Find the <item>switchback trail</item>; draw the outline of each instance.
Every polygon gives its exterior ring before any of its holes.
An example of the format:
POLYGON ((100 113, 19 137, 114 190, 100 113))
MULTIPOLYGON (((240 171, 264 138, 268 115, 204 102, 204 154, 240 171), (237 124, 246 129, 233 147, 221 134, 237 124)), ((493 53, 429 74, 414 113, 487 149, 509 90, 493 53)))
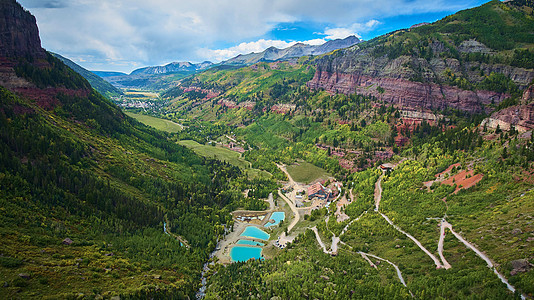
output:
MULTIPOLYGON (((512 286, 502 274, 498 272, 492 261, 487 256, 466 240, 459 234, 454 231, 451 224, 446 221, 447 220, 442 220, 441 224, 443 235, 444 233, 444 228, 448 228, 455 237, 465 245, 465 246, 473 251, 481 258, 487 263, 488 268, 492 269, 493 271, 498 277, 507 287, 511 292, 515 293, 516 290, 514 286, 512 286)), ((526 299, 525 295, 521 294, 521 299, 526 299)))
POLYGON ((375 203, 375 207, 374 211, 378 212, 381 199, 382 195, 382 191, 381 182, 385 172, 383 170, 382 173, 375 184, 375 190, 374 195, 375 203))
MULTIPOLYGON (((443 265, 439 259, 427 249, 414 237, 408 233, 404 231, 399 227, 392 222, 385 214, 379 212, 379 214, 391 225, 397 230, 409 238, 422 250, 433 260, 437 268, 441 268, 443 267, 447 269, 447 267, 443 265)), ((382 191, 381 182, 384 175, 384 171, 377 181, 375 185, 375 211, 378 211, 382 195, 382 191)), ((449 267, 450 269, 450 264, 449 267)))

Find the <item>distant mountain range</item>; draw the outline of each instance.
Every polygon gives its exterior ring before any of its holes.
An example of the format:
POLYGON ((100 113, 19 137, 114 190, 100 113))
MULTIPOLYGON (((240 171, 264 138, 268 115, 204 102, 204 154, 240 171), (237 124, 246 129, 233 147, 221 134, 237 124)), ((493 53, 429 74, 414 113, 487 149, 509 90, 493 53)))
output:
POLYGON ((339 39, 331 40, 321 45, 311 45, 300 43, 298 43, 288 48, 280 49, 274 47, 270 47, 263 51, 258 53, 241 54, 235 57, 221 63, 221 65, 251 65, 261 61, 273 61, 312 55, 320 55, 339 49, 350 47, 361 42, 356 36, 350 36, 344 39, 339 39))
POLYGON ((259 53, 241 54, 235 57, 217 64, 207 61, 195 64, 190 62, 173 62, 163 66, 153 66, 136 69, 129 74, 119 72, 97 71, 91 71, 95 74, 103 78, 116 87, 123 88, 143 88, 157 90, 164 90, 172 87, 172 82, 189 75, 217 66, 248 66, 263 61, 275 61, 311 55, 321 55, 335 50, 349 47, 361 42, 356 36, 350 36, 344 39, 338 39, 329 41, 321 45, 311 45, 299 43, 287 48, 281 49, 271 47, 259 53))
POLYGON ((204 62, 196 64, 188 62, 173 62, 163 66, 154 66, 137 69, 131 72, 130 75, 143 75, 164 74, 182 72, 194 72, 206 69, 212 66, 213 62, 205 61, 204 62))

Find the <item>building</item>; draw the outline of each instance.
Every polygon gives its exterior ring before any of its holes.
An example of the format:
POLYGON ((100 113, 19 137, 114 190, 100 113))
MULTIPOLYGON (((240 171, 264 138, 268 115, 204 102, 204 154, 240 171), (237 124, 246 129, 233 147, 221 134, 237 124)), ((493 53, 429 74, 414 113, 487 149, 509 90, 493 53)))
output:
POLYGON ((331 195, 331 194, 321 183, 317 182, 309 187, 308 190, 308 199, 310 199, 310 200, 314 198, 324 199, 328 200, 328 199, 331 195))
POLYGON ((395 166, 393 164, 389 163, 386 163, 381 165, 380 164, 380 168, 385 171, 387 171, 392 170, 395 166))

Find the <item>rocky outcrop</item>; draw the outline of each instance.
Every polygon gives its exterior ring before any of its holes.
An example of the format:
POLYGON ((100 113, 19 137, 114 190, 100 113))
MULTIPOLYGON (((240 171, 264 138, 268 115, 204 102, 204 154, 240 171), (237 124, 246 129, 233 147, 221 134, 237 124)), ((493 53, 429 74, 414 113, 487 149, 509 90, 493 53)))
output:
POLYGON ((0 39, 3 43, 0 43, 0 56, 8 58, 28 57, 37 58, 44 58, 46 55, 45 50, 41 48, 41 43, 35 17, 25 10, 14 0, 2 0, 0 3, 0 39))
MULTIPOLYGON (((313 79, 307 83, 309 88, 324 89, 333 93, 355 93, 372 96, 389 103, 408 108, 443 109, 456 109, 472 113, 491 113, 492 108, 509 96, 504 91, 514 93, 516 85, 520 90, 526 89, 534 78, 534 71, 530 64, 522 64, 519 52, 503 51, 499 35, 481 34, 485 30, 502 30, 493 24, 480 22, 486 15, 489 19, 491 11, 502 11, 501 2, 492 1, 477 10, 481 19, 471 18, 471 14, 460 12, 434 23, 395 31, 358 45, 336 51, 315 59, 316 73, 313 79)), ((519 22, 531 24, 531 19, 525 15, 525 11, 510 4, 505 4, 511 13, 506 16, 519 22)), ((506 49, 530 48, 518 40, 508 39, 506 49)), ((521 29, 511 23, 502 26, 511 31, 521 29)))
POLYGON ((350 73, 334 72, 328 72, 318 68, 314 77, 308 84, 308 87, 316 89, 322 88, 331 92, 338 93, 349 94, 354 93, 376 97, 378 99, 401 107, 435 109, 441 110, 449 108, 456 109, 473 113, 479 113, 485 111, 485 106, 492 103, 500 103, 507 95, 488 91, 475 91, 463 90, 456 87, 448 86, 444 86, 432 83, 424 83, 411 81, 403 78, 395 78, 363 75, 359 72, 350 73))
POLYGON ((524 91, 522 99, 522 104, 509 107, 494 113, 488 118, 484 119, 480 126, 495 129, 498 127, 503 130, 510 130, 513 125, 518 132, 525 132, 534 129, 534 84, 524 91))

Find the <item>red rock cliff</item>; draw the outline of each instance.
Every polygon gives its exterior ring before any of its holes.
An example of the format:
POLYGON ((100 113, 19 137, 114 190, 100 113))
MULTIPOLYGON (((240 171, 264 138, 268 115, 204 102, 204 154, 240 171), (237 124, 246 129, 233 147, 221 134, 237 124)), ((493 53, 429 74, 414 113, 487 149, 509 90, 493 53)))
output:
POLYGON ((0 0, 0 56, 7 58, 27 57, 38 58, 45 58, 45 51, 41 47, 41 43, 35 17, 25 10, 14 0, 0 0))
POLYGON ((308 83, 308 87, 316 89, 322 88, 330 92, 348 94, 354 93, 373 96, 383 101, 403 107, 418 108, 437 109, 441 110, 449 108, 475 113, 483 112, 488 104, 501 102, 507 95, 488 91, 469 91, 450 86, 443 86, 432 83, 426 83, 416 82, 400 78, 376 77, 364 75, 358 72, 352 73, 330 72, 318 69, 315 74, 314 78, 308 83))

